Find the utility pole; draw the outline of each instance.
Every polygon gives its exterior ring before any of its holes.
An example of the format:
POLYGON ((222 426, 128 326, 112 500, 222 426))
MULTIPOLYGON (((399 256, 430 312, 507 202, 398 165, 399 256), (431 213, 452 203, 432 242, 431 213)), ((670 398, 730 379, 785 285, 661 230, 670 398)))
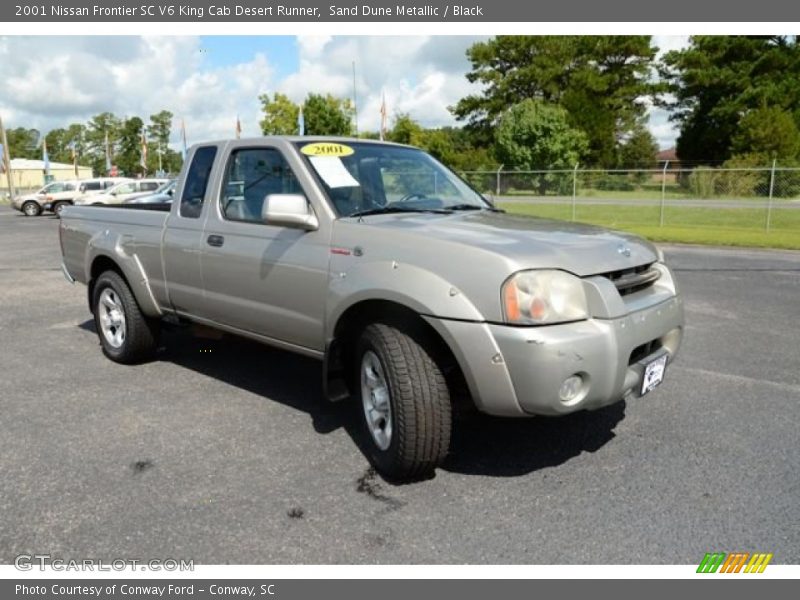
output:
POLYGON ((8 143, 5 129, 2 121, 2 117, 0 117, 0 140, 2 141, 3 151, 2 159, 5 164, 7 181, 9 196, 9 200, 12 201, 16 195, 12 179, 11 161, 8 143))
POLYGON ((355 61, 352 61, 353 83, 353 101, 354 117, 354 121, 355 137, 358 137, 358 114, 357 107, 356 84, 356 68, 355 61))

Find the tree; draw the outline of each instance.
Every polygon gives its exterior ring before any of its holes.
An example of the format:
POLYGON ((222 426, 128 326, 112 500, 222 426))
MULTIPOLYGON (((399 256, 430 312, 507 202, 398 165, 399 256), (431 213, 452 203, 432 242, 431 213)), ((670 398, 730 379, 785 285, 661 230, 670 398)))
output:
POLYGON ((182 165, 181 155, 169 148, 169 142, 173 117, 173 113, 167 110, 162 110, 150 116, 150 123, 147 127, 147 136, 153 147, 153 152, 148 152, 148 172, 156 172, 159 168, 168 173, 177 173, 182 165))
POLYGON ((476 132, 485 144, 492 140, 492 130, 509 106, 525 99, 537 99, 560 105, 567 110, 571 124, 585 131, 589 146, 589 159, 596 164, 611 166, 616 158, 615 151, 619 139, 639 121, 646 111, 645 99, 658 91, 661 87, 651 81, 651 68, 657 49, 650 45, 651 36, 499 36, 491 40, 474 44, 466 53, 473 66, 467 77, 469 81, 483 85, 483 93, 464 97, 451 109, 458 119, 467 121, 467 127, 476 132))
POLYGON ((407 113, 397 113, 394 118, 392 127, 387 133, 388 140, 398 143, 412 145, 418 145, 417 140, 423 130, 420 124, 416 121, 407 113))
POLYGON ((85 144, 84 153, 86 157, 86 161, 95 173, 106 174, 105 143, 108 138, 112 164, 115 164, 115 158, 122 124, 122 120, 111 112, 104 112, 92 117, 86 126, 84 138, 85 144))
MULTIPOLYGON (((588 148, 588 141, 585 132, 571 126, 566 110, 554 104, 539 100, 527 99, 511 107, 501 120, 496 130, 496 156, 505 166, 518 170, 557 169, 572 169, 585 154, 588 148)), ((549 174, 538 177, 540 193, 544 194, 548 183, 561 182, 557 174, 549 174)))
POLYGON ((260 122, 261 130, 264 135, 295 135, 299 133, 298 126, 299 106, 291 101, 286 95, 275 92, 271 100, 267 93, 259 96, 262 106, 264 117, 260 122))
POLYGON ((78 123, 74 123, 65 128, 56 128, 47 133, 46 138, 49 156, 52 161, 65 163, 69 164, 73 164, 73 148, 80 165, 85 142, 84 140, 85 130, 85 125, 78 123))
POLYGON ((303 107, 305 126, 305 134, 310 135, 321 135, 346 136, 351 134, 351 116, 353 112, 352 103, 347 99, 338 98, 329 94, 323 95, 310 93, 305 100, 303 107))
POLYGON ((676 144, 678 154, 683 162, 711 163, 727 159, 736 151, 733 147, 742 115, 759 108, 778 107, 793 114, 796 121, 800 115, 800 49, 795 38, 790 36, 693 36, 687 49, 667 53, 660 68, 661 74, 669 84, 667 88, 674 99, 662 99, 662 103, 673 112, 672 118, 680 124, 680 134, 676 144))
POLYGON ((658 146, 653 136, 645 126, 639 124, 634 129, 625 139, 619 147, 618 167, 623 168, 653 168, 656 161, 656 155, 658 151, 658 146))
POLYGON ((41 159, 41 150, 38 145, 40 137, 40 133, 37 129, 18 127, 19 128, 9 129, 6 132, 9 149, 9 155, 12 159, 16 158, 41 159))
POLYGON ((141 149, 142 151, 141 138, 144 124, 141 118, 136 116, 125 119, 119 132, 118 152, 116 157, 115 162, 121 170, 126 176, 135 176, 143 173, 141 162, 141 149))
POLYGON ((792 115, 786 110, 774 106, 757 109, 750 111, 740 119, 736 132, 732 138, 731 150, 734 155, 760 155, 764 159, 762 165, 773 159, 795 159, 800 151, 800 132, 792 115))

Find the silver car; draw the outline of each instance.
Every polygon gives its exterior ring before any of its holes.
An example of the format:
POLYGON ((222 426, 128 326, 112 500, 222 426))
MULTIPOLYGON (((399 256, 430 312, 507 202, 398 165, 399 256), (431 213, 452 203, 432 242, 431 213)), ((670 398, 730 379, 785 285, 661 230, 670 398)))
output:
POLYGON ((66 279, 85 283, 103 352, 114 362, 136 363, 152 357, 163 318, 188 320, 321 360, 325 393, 332 402, 352 399, 363 424, 368 457, 382 474, 396 479, 428 476, 448 453, 454 413, 466 401, 484 413, 512 417, 555 416, 641 397, 660 385, 679 348, 683 330, 683 302, 672 273, 657 247, 633 235, 572 223, 504 214, 443 165, 419 149, 389 143, 341 138, 271 137, 206 143, 193 147, 178 181, 173 204, 160 210, 66 207, 60 229, 66 279))

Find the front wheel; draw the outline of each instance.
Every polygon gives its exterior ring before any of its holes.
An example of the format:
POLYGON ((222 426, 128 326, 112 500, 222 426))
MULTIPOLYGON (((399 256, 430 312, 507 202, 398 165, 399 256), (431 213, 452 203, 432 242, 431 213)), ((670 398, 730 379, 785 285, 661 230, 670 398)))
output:
POLYGON ((28 201, 23 204, 22 208, 22 212, 28 217, 37 216, 41 213, 42 209, 38 203, 33 201, 28 201))
POLYGON ((60 218, 63 210, 68 204, 67 202, 59 202, 54 205, 52 210, 56 216, 60 218))
POLYGON ((158 322, 145 316, 141 311, 126 281, 116 271, 106 271, 98 277, 93 293, 93 304, 95 324, 104 354, 113 361, 125 364, 132 364, 142 362, 152 357, 158 345, 159 329, 158 322))
POLYGON ((381 474, 392 479, 418 479, 431 475, 446 457, 450 443, 452 412, 449 392, 443 373, 423 345, 405 332, 388 324, 376 323, 366 327, 357 344, 355 365, 357 370, 356 390, 360 397, 360 411, 366 435, 370 460, 381 474))

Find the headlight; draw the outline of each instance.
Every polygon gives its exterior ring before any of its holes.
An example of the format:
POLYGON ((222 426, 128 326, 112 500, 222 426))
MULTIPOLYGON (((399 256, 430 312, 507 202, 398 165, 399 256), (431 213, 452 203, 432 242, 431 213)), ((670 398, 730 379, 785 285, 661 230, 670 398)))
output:
POLYGON ((588 315, 587 302, 582 282, 579 278, 563 271, 551 270, 535 270, 516 273, 503 284, 502 295, 504 316, 507 323, 536 325, 551 324, 586 319, 588 315))

